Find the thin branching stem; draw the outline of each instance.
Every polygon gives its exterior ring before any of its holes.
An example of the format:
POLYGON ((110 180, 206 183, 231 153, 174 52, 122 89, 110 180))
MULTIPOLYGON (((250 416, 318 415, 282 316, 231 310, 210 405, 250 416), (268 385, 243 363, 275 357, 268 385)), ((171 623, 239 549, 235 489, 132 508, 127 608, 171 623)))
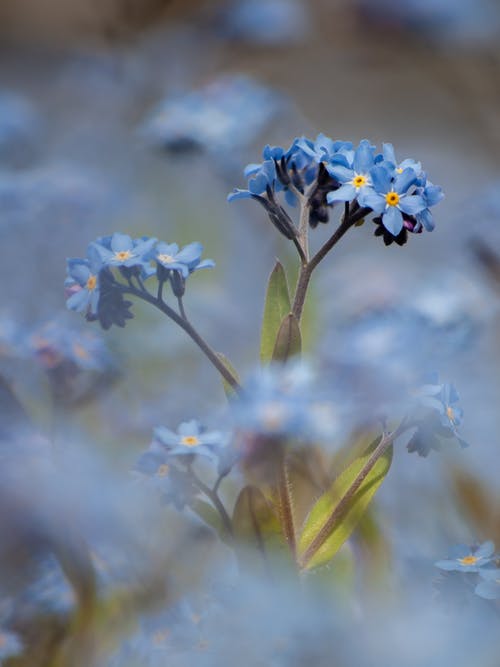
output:
POLYGON ((194 342, 202 351, 223 378, 237 393, 241 393, 242 389, 238 381, 221 360, 217 354, 202 337, 189 321, 181 316, 172 308, 165 303, 162 299, 155 296, 145 289, 141 290, 136 288, 116 283, 116 285, 122 292, 136 296, 153 305, 182 328, 194 342))
POLYGON ((194 483, 201 492, 210 500, 220 516, 226 530, 229 536, 233 537, 233 528, 231 519, 227 511, 218 494, 218 484, 212 489, 199 478, 194 471, 191 465, 189 465, 188 470, 194 483))

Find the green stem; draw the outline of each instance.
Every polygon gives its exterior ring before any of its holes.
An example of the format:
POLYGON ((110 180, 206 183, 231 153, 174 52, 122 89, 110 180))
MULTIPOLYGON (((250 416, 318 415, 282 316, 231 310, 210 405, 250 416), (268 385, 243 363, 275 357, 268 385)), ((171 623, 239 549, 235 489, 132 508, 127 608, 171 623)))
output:
POLYGON ((212 503, 222 519, 224 526, 229 536, 233 537, 233 529, 232 522, 217 492, 218 484, 211 490, 195 473, 191 466, 187 468, 192 477, 193 481, 198 488, 212 503))
POLYGON ((345 511, 350 502, 376 463, 386 451, 396 438, 411 427, 404 418, 400 425, 391 433, 384 434, 368 460, 358 474, 329 517, 307 549, 301 558, 299 564, 300 569, 304 569, 317 552, 323 545, 330 536, 337 523, 345 511))

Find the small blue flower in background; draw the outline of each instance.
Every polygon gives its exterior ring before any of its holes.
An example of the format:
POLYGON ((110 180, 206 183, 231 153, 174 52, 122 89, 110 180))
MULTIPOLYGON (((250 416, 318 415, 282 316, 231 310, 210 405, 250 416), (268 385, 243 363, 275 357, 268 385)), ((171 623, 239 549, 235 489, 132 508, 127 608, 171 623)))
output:
POLYGON ((24 648, 18 635, 5 629, 0 628, 0 665, 2 665, 4 660, 20 654, 24 648))
POLYGON ((94 316, 97 312, 100 294, 100 283, 99 274, 103 266, 102 258, 92 244, 88 247, 87 254, 87 259, 72 258, 67 260, 67 268, 68 276, 65 283, 66 291, 69 297, 66 302, 67 307, 78 312, 88 312, 94 316))
POLYGON ((272 159, 268 159, 260 164, 250 164, 245 168, 244 173, 245 177, 249 178, 248 185, 248 189, 236 189, 228 195, 227 200, 231 202, 238 199, 250 198, 267 193, 268 189, 275 192, 275 186, 277 177, 275 163, 272 159))
POLYGON ((490 600, 495 600, 500 599, 500 569, 483 568, 479 571, 479 575, 482 580, 476 586, 474 592, 480 597, 490 600))
POLYGON ((429 209, 439 203, 444 197, 441 187, 434 185, 428 181, 422 186, 417 188, 416 193, 423 197, 426 207, 415 215, 418 226, 419 225, 428 231, 433 231, 435 225, 432 214, 429 209))
POLYGON ((464 545, 457 545, 452 548, 449 559, 439 561, 435 563, 436 568, 446 571, 453 571, 477 573, 487 566, 489 566, 495 558, 494 554, 495 546, 492 541, 487 541, 476 547, 471 547, 464 545))
POLYGON ((180 152, 186 152, 202 148, 218 157, 221 153, 225 162, 240 148, 244 148, 256 138, 274 118, 286 112, 287 106, 283 97, 270 88, 266 87, 249 77, 241 76, 220 76, 199 89, 190 92, 170 95, 164 99, 145 121, 141 132, 145 138, 165 149, 180 152))
POLYGON ((392 235, 397 236, 403 228, 403 213, 413 216, 426 208, 426 203, 421 195, 411 194, 411 189, 417 181, 417 175, 412 168, 406 168, 402 173, 397 174, 393 182, 390 174, 384 167, 377 165, 371 171, 372 187, 366 188, 360 193, 359 200, 360 205, 370 208, 377 214, 382 214, 382 222, 384 226, 392 235))
POLYGON ((455 432, 457 426, 461 425, 463 414, 463 410, 457 405, 459 401, 459 395, 455 387, 452 384, 447 383, 443 384, 427 384, 422 386, 417 394, 417 398, 421 405, 431 408, 439 413, 441 425, 445 428, 455 432))
POLYGON ((98 238, 92 245, 97 251, 102 260, 104 267, 124 267, 128 268, 135 267, 140 267, 145 275, 151 275, 154 271, 150 268, 148 256, 153 247, 156 242, 155 238, 132 239, 130 236, 122 233, 115 233, 111 236, 98 238))
POLYGON ((191 420, 180 424, 176 432, 162 426, 155 428, 153 441, 151 447, 151 451, 163 451, 170 457, 190 455, 196 454, 215 459, 217 450, 226 446, 228 442, 228 435, 218 431, 205 431, 196 420, 191 420))

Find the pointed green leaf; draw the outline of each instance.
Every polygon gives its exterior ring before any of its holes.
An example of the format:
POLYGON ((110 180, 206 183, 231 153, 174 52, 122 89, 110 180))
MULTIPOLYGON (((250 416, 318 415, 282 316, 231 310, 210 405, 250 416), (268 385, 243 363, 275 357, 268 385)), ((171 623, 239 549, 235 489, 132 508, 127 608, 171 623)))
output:
POLYGON ((285 361, 295 355, 299 355, 301 351, 301 335, 299 323, 296 317, 292 313, 288 313, 283 319, 278 331, 272 357, 273 361, 285 361))
MULTIPOLYGON (((392 444, 376 462, 342 512, 325 541, 307 561, 304 565, 305 569, 310 569, 323 565, 332 559, 342 545, 349 537, 366 510, 386 475, 390 467, 392 459, 392 444)), ((328 520, 339 504, 369 459, 378 443, 380 439, 376 439, 364 454, 356 458, 339 476, 333 483, 328 491, 320 497, 311 510, 304 526, 299 542, 299 559, 304 556, 317 536, 324 528, 328 520)))
POLYGON ((240 493, 236 502, 233 514, 233 525, 234 537, 237 543, 237 549, 240 560, 246 565, 254 565, 258 562, 267 566, 269 557, 274 553, 286 550, 286 544, 283 537, 278 517, 260 489, 254 486, 246 486, 240 493))
MULTIPOLYGON (((237 372, 229 360, 222 353, 216 352, 217 356, 222 363, 232 374, 237 381, 240 382, 240 380, 237 372)), ((234 389, 223 377, 222 380, 223 388, 227 398, 233 398, 236 394, 234 389)))
POLYGON ((268 284, 262 326, 260 356, 262 363, 267 363, 272 360, 275 343, 278 332, 283 319, 291 310, 291 305, 286 275, 283 266, 278 260, 269 278, 268 284))

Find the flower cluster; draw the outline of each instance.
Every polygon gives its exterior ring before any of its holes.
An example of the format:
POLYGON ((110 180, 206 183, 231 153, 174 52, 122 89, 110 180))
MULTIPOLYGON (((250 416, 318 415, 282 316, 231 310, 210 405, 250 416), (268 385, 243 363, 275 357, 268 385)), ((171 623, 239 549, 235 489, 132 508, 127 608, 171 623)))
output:
POLYGON ((68 274, 65 284, 67 296, 67 307, 72 310, 85 313, 88 320, 98 320, 103 328, 107 329, 114 324, 123 327, 128 319, 133 317, 129 310, 132 303, 124 298, 125 294, 140 295, 149 294, 144 286, 144 281, 155 275, 162 287, 165 282, 170 283, 175 296, 182 297, 185 290, 186 278, 196 270, 215 266, 213 260, 201 260, 203 248, 200 243, 191 243, 180 250, 177 244, 166 244, 154 238, 142 237, 136 240, 123 233, 116 233, 111 236, 101 237, 88 245, 86 258, 72 258, 67 260, 67 270, 68 274))
POLYGON ((479 576, 475 582, 475 587, 474 592, 479 596, 485 599, 500 599, 500 570, 497 566, 499 556, 495 554, 495 546, 492 541, 487 541, 479 545, 470 546, 464 545, 457 545, 452 548, 449 558, 435 563, 435 566, 441 570, 454 573, 470 573, 479 576))
POLYGON ((375 213, 374 221, 378 226, 376 235, 383 236, 386 245, 395 241, 401 245, 406 242, 408 232, 418 233, 424 230, 433 231, 434 223, 430 209, 443 198, 442 189, 429 181, 419 162, 412 159, 397 161, 392 144, 383 144, 381 153, 367 140, 362 140, 356 148, 351 142, 333 140, 321 134, 313 141, 304 137, 296 138, 288 149, 266 146, 263 152, 264 161, 259 164, 249 164, 244 173, 249 178, 247 190, 237 189, 227 197, 229 201, 242 198, 251 198, 261 203, 280 232, 290 239, 297 235, 297 230, 276 195, 282 191, 288 204, 294 205, 298 197, 305 197, 309 210, 309 224, 314 228, 319 222, 328 223, 331 208, 338 202, 344 202, 357 223, 370 213, 375 213))

